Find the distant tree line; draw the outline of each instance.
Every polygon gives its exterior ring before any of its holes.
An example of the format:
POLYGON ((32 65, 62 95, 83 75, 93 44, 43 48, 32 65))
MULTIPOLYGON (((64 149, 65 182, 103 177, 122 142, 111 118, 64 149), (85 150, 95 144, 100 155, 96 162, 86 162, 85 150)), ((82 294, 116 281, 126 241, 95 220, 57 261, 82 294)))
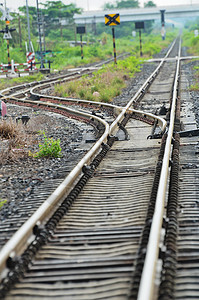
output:
MULTIPOLYGON (((135 0, 124 0, 120 1, 116 1, 116 3, 115 4, 105 3, 104 8, 103 6, 104 10, 112 9, 116 9, 131 8, 139 8, 140 6, 139 1, 135 0)), ((157 5, 152 1, 149 1, 145 3, 144 2, 144 7, 153 7, 157 5)))

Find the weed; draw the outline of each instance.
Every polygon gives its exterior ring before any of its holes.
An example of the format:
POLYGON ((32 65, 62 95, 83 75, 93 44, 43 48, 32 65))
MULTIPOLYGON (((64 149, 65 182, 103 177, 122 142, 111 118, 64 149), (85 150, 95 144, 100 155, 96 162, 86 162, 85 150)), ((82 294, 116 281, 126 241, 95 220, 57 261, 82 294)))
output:
MULTIPOLYGON (((43 130, 44 142, 45 143, 39 145, 40 150, 35 154, 33 154, 33 157, 37 158, 44 157, 60 157, 61 149, 60 144, 60 140, 55 140, 52 138, 47 138, 45 133, 43 130)), ((29 155, 32 156, 32 154, 33 153, 29 152, 29 155)))
POLYGON ((197 81, 196 83, 190 86, 190 90, 195 91, 199 91, 199 84, 197 81))
POLYGON ((101 101, 106 103, 109 102, 110 102, 110 96, 108 91, 106 90, 100 93, 100 99, 101 101))
POLYGON ((2 145, 4 145, 1 150, 0 153, 0 164, 4 164, 5 162, 9 160, 14 161, 21 157, 23 157, 27 155, 27 153, 26 149, 32 142, 32 136, 26 132, 25 128, 21 123, 17 124, 17 123, 11 120, 1 120, 0 123, 0 136, 2 140, 2 145))
POLYGON ((2 121, 0 121, 0 134, 1 138, 8 139, 14 138, 17 135, 16 124, 14 124, 14 122, 10 121, 12 122, 8 122, 4 120, 2 121))
POLYGON ((123 85, 123 81, 122 78, 115 77, 112 82, 114 85, 119 85, 117 84, 121 85, 119 84, 123 85))
POLYGON ((7 200, 5 199, 1 199, 0 197, 0 210, 3 206, 3 205, 7 203, 7 200))
POLYGON ((19 148, 23 147, 26 143, 27 141, 27 137, 23 125, 19 123, 19 124, 11 120, 7 121, 8 120, 3 120, 1 121, 0 122, 0 137, 9 141, 9 147, 10 149, 14 147, 15 148, 19 148))
POLYGON ((75 93, 76 89, 76 82, 70 82, 68 86, 68 87, 67 91, 69 95, 73 95, 71 94, 75 93))
POLYGON ((84 98, 86 94, 86 90, 82 88, 79 90, 79 97, 83 99, 84 99, 84 98))
POLYGON ((96 85, 92 86, 91 87, 91 93, 98 92, 99 90, 98 86, 96 85))

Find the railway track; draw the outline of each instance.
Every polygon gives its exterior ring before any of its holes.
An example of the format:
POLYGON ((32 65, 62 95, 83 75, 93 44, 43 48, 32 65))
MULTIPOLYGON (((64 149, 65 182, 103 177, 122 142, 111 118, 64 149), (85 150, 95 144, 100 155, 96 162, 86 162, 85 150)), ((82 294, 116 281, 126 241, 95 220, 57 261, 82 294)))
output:
MULTIPOLYGON (((197 183, 198 157, 190 161, 189 155, 197 145, 197 137, 183 137, 180 145, 180 135, 186 135, 186 131, 190 126, 190 120, 187 121, 187 111, 180 111, 179 95, 180 55, 180 46, 173 45, 168 54, 174 56, 176 60, 161 60, 159 66, 125 107, 103 105, 111 111, 106 120, 84 111, 69 109, 63 102, 71 102, 71 99, 52 99, 63 103, 60 109, 82 117, 87 121, 94 120, 99 124, 103 124, 99 139, 85 157, 30 219, 4 247, 0 253, 1 269, 4 276, 1 285, 1 292, 5 299, 43 299, 48 298, 67 299, 186 299, 188 293, 194 298, 197 294, 197 275, 193 278, 194 274, 193 269, 197 267, 194 260, 188 254, 190 250, 197 261, 197 229, 194 227, 194 245, 189 246, 190 234, 197 219, 197 215, 192 217, 192 223, 188 219, 192 211, 197 212, 197 184, 193 193, 189 194, 190 190, 189 178, 197 183), (164 100, 167 125, 165 120, 151 113, 160 110, 164 100), (185 133, 181 133, 180 117, 184 114, 185 133), (181 161, 179 161, 179 151, 181 151, 181 161), (185 195, 191 196, 188 202, 185 195), (185 278, 184 271, 189 279, 185 278), (184 224, 191 226, 185 228, 184 224), (142 111, 137 111, 141 107, 142 111)), ((58 109, 57 103, 51 104, 41 100, 44 96, 36 94, 34 88, 30 91, 38 100, 19 99, 19 93, 8 96, 11 101, 50 106, 58 109)), ((184 108, 187 108, 187 95, 183 93, 184 108)), ((77 100, 88 107, 91 102, 77 100)), ((101 108, 103 104, 94 104, 101 108)))

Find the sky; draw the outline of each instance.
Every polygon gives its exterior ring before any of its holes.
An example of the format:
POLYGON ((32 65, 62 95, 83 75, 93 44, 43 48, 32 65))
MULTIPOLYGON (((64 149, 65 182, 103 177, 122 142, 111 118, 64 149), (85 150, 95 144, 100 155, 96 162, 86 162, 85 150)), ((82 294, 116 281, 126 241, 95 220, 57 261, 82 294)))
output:
MULTIPOLYGON (((88 10, 101 10, 103 6, 103 4, 108 3, 114 3, 117 1, 115 0, 62 0, 63 3, 67 5, 67 4, 74 3, 79 7, 83 8, 85 11, 88 10)), ((154 3, 158 6, 181 5, 186 5, 199 4, 199 0, 153 0, 154 3)), ((26 0, 0 0, 0 3, 5 3, 6 1, 6 6, 11 9, 11 12, 16 11, 18 7, 26 5, 26 0)), ((28 0, 28 5, 31 6, 36 6, 36 0, 28 0)), ((140 6, 143 7, 143 3, 149 1, 147 0, 139 0, 140 6)), ((44 3, 48 0, 38 0, 38 3, 44 3)))

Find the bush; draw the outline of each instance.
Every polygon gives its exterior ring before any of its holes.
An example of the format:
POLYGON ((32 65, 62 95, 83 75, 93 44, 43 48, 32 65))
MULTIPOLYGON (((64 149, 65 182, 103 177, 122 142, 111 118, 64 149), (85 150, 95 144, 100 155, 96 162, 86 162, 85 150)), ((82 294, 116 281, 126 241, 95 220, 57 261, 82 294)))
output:
POLYGON ((60 140, 55 140, 52 138, 47 138, 45 134, 45 132, 43 132, 44 139, 44 143, 39 145, 40 150, 35 154, 33 156, 37 158, 44 157, 60 157, 61 149, 60 144, 60 140))

